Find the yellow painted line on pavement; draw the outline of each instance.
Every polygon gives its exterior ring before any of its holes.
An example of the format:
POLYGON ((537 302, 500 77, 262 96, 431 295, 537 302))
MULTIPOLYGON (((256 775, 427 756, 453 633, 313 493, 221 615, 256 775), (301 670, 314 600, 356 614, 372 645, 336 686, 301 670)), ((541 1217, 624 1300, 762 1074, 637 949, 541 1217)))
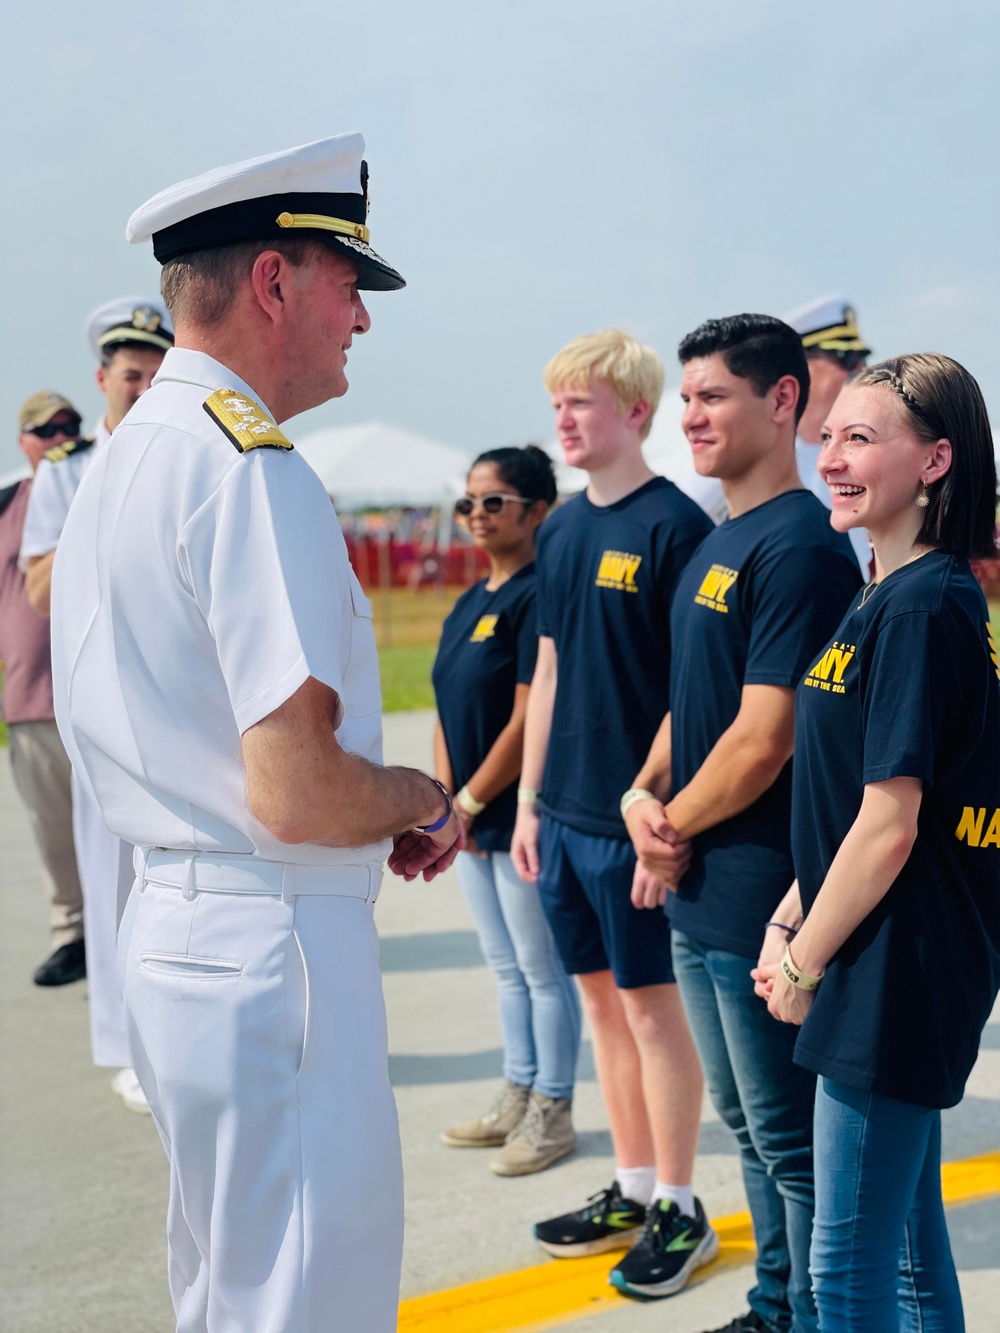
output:
MULTIPOLYGON (((582 1259, 554 1261, 401 1302, 397 1333, 537 1333, 596 1313, 625 1301, 608 1283, 608 1271, 617 1259, 614 1251, 582 1259)), ((1000 1194, 1000 1152, 942 1165, 942 1182, 945 1204, 951 1207, 1000 1194)), ((755 1251, 749 1214, 745 1212, 712 1220, 721 1243, 718 1259, 695 1274, 691 1287, 724 1270, 751 1262, 755 1251)))

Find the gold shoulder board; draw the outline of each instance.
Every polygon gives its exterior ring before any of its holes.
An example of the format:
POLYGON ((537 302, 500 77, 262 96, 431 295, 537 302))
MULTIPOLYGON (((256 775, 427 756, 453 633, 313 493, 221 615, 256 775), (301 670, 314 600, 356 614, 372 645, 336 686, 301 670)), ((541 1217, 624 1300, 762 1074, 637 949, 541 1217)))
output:
POLYGON ((62 445, 51 448, 44 453, 43 457, 53 463, 65 460, 71 453, 84 451, 92 446, 94 442, 93 438, 67 441, 62 445))
POLYGON ((219 426, 239 452, 245 452, 258 447, 267 447, 292 450, 293 446, 266 412, 251 398, 232 390, 219 390, 211 394, 204 404, 204 409, 219 426))

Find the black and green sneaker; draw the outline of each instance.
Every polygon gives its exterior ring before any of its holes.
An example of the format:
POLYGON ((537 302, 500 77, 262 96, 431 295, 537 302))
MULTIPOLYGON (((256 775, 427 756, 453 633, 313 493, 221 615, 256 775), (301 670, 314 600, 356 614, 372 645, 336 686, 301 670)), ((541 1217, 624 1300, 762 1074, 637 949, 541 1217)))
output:
POLYGON ((694 1218, 683 1214, 675 1202, 664 1199, 649 1206, 641 1237, 610 1273, 609 1282, 624 1294, 644 1298, 662 1298, 678 1293, 698 1268, 712 1261, 718 1253, 720 1240, 707 1222, 701 1203, 697 1199, 694 1218))
POLYGON ((584 1208, 537 1224, 533 1228, 535 1237, 544 1249, 557 1258, 581 1257, 628 1246, 642 1230, 646 1213, 644 1206, 623 1196, 617 1180, 610 1187, 590 1197, 584 1208))

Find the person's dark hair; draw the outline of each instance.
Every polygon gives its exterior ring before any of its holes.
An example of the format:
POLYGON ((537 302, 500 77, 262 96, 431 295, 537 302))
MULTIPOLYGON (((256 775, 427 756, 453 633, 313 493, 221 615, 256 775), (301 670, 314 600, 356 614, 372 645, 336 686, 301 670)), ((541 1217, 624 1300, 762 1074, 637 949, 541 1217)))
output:
POLYGON ((144 351, 157 351, 162 353, 163 349, 145 341, 135 340, 124 340, 115 342, 109 346, 101 349, 100 358, 100 365, 106 369, 110 366, 117 352, 126 348, 144 351))
POLYGON ((544 450, 532 443, 522 447, 502 447, 486 451, 477 457, 471 465, 488 464, 495 466, 504 483, 515 488, 522 497, 535 501, 542 500, 551 507, 557 496, 556 480, 552 460, 544 450))
POLYGON ((943 478, 927 487, 929 503, 916 541, 971 560, 996 557, 995 527, 996 523, 997 481, 992 435, 985 402, 977 381, 963 366, 943 354, 923 353, 891 358, 861 370, 849 382, 856 387, 889 387, 899 400, 907 429, 924 445, 946 438, 952 446, 952 464, 943 478))
POLYGON ((784 376, 791 375, 798 381, 800 391, 796 411, 796 424, 807 406, 809 394, 809 372, 800 336, 791 327, 775 317, 758 314, 747 313, 706 321, 682 339, 677 350, 682 365, 695 358, 720 353, 731 374, 750 382, 761 398, 784 376))

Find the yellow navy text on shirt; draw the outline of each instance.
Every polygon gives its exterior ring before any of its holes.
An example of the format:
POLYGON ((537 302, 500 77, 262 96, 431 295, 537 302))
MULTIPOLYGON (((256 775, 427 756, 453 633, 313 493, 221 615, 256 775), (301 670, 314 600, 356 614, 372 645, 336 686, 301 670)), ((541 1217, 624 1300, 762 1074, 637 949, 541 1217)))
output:
POLYGON ((469 641, 473 643, 482 642, 494 636, 497 623, 500 615, 493 614, 491 615, 484 615, 480 617, 474 629, 469 641))
POLYGON ((637 572, 642 562, 642 556, 616 550, 606 550, 602 554, 598 571, 595 581, 596 586, 634 593, 638 591, 636 580, 637 572))
POLYGON ((969 846, 975 848, 1000 847, 1000 809, 994 809, 987 826, 987 808, 964 807, 955 835, 959 841, 967 842, 969 846))
POLYGON ((807 686, 843 695, 847 691, 843 683, 844 674, 856 652, 856 646, 834 642, 825 651, 823 655, 807 674, 803 683, 807 686))
POLYGON ((704 577, 694 598, 696 604, 706 607, 727 615, 729 609, 726 603, 726 596, 738 577, 739 572, 720 564, 713 564, 704 577))

